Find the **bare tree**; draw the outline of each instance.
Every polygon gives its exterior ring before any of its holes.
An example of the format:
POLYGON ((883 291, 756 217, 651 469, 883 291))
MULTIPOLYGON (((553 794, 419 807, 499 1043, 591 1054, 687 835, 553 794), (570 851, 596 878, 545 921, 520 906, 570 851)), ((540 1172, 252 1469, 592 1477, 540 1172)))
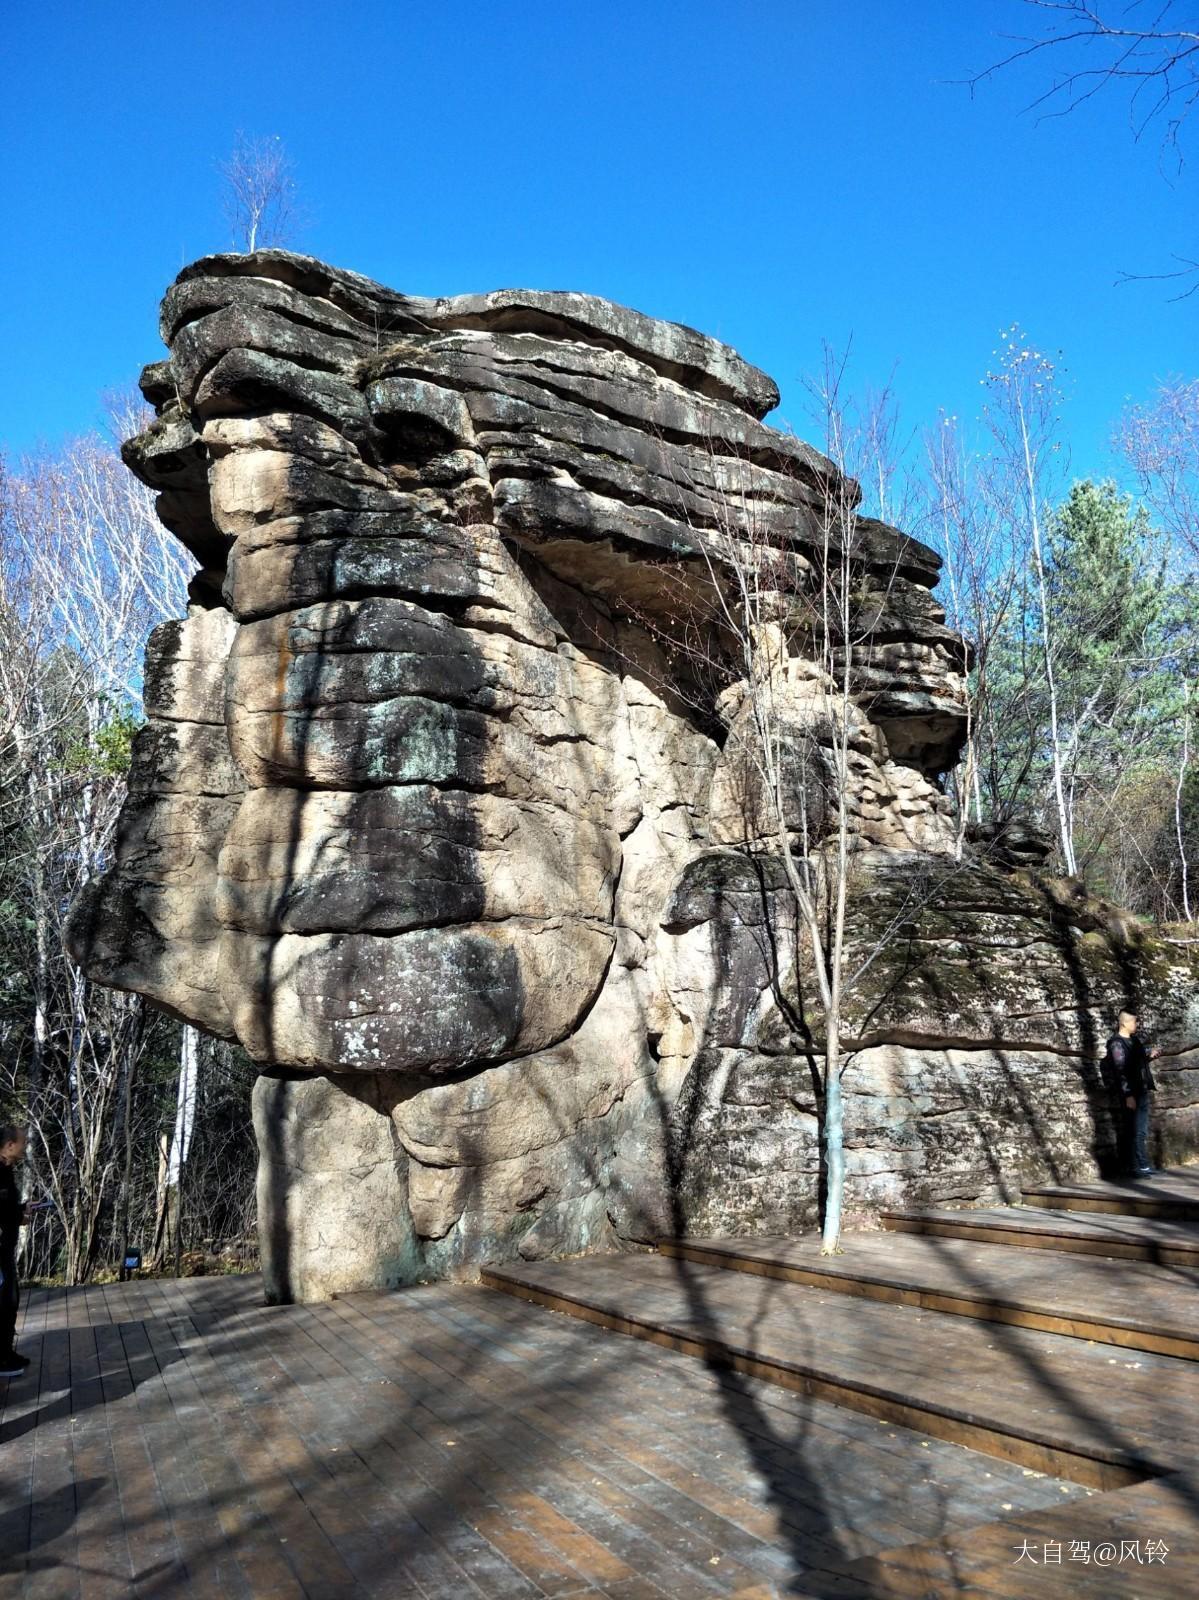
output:
POLYGON ((140 402, 125 395, 110 405, 111 439, 93 435, 0 471, 0 986, 0 1118, 30 1125, 29 1179, 55 1202, 27 1229, 23 1247, 29 1271, 84 1281, 132 1242, 154 1256, 156 1235, 166 1236, 160 1264, 188 1264, 184 1245, 243 1241, 253 1217, 255 1152, 245 1108, 253 1069, 237 1047, 199 1037, 136 997, 91 984, 66 956, 62 939, 69 905, 84 883, 109 863, 135 736, 143 717, 142 659, 146 635, 159 621, 183 614, 194 563, 155 515, 153 498, 122 465, 116 445, 144 423, 140 402), (161 1194, 156 1170, 160 1135, 165 1135, 166 1159, 161 1194))
MULTIPOLYGON (((701 468, 678 485, 680 512, 691 528, 696 555, 661 570, 672 592, 665 622, 650 609, 627 608, 663 645, 671 693, 724 723, 726 731, 710 804, 713 841, 756 860, 771 886, 764 908, 775 996, 797 1057, 806 1060, 813 1082, 824 1174, 822 1252, 839 1251, 845 1188, 843 1076, 854 1047, 846 1033, 847 1006, 869 971, 932 890, 917 874, 883 929, 850 924, 855 897, 869 893, 870 870, 862 861, 872 847, 860 815, 864 783, 886 788, 902 776, 890 766, 884 779, 870 722, 859 701, 870 698, 861 681, 875 659, 874 633, 898 586, 899 554, 879 554, 903 537, 860 514, 860 474, 887 508, 903 501, 903 484, 888 451, 897 436, 886 391, 859 413, 841 395, 845 363, 829 358, 813 391, 824 431, 824 454, 799 446, 788 469, 776 460, 764 467, 725 439, 712 439, 701 468), (779 482, 780 471, 793 477, 789 489, 779 482)), ((937 792, 913 771, 912 782, 934 800, 937 792)))
POLYGON ((1188 843, 1184 828, 1183 805, 1191 752, 1191 704, 1190 683, 1183 683, 1183 731, 1174 801, 1174 820, 1180 871, 1181 906, 1184 919, 1188 922, 1193 920, 1189 889, 1188 843))
MULTIPOLYGON (((949 624, 977 647, 968 687, 969 732, 962 766, 951 780, 959 801, 959 828, 1002 838, 1025 812, 1051 828, 1067 873, 1099 872, 1105 891, 1146 910, 1165 892, 1159 834, 1172 802, 1183 707, 1176 688, 1192 669, 1178 584, 1168 580, 1162 539, 1145 512, 1110 484, 1067 483, 1057 436, 1054 364, 1013 327, 1002 336, 995 368, 987 377, 991 450, 968 460, 950 420, 926 440, 929 528, 945 559, 949 624), (974 815, 964 823, 963 790, 974 815), (1118 742, 1122 759, 1114 766, 1109 755, 1118 742)), ((1154 430, 1141 428, 1142 444, 1155 444, 1154 430)))
POLYGON ((1015 324, 1001 333, 997 366, 985 378, 990 397, 986 417, 996 444, 1001 475, 1013 516, 1013 536, 1024 542, 1030 564, 1037 629, 1040 671, 1043 675, 1048 715, 1048 754, 1058 835, 1065 869, 1073 877, 1077 872, 1072 811, 1067 799, 1064 754, 1057 680, 1057 646, 1048 589, 1044 525, 1052 463, 1061 448, 1057 433, 1058 392, 1054 365, 1015 324))
POLYGON ((1186 380, 1175 378, 1161 384, 1148 405, 1134 404, 1127 409, 1117 431, 1117 445, 1136 474, 1141 495, 1175 545, 1177 560, 1191 577, 1199 570, 1199 379, 1186 380))
MULTIPOLYGON (((1170 573, 1193 597, 1195 580, 1199 572, 1199 379, 1171 378, 1161 383, 1148 404, 1130 404, 1116 429, 1116 445, 1136 476, 1139 492, 1160 524, 1170 544, 1170 573)), ((1173 791, 1173 832, 1176 843, 1181 910, 1186 921, 1192 920, 1189 886, 1188 844, 1183 823, 1184 796, 1191 759, 1191 722, 1193 707, 1193 682, 1187 669, 1183 669, 1182 736, 1173 791)))
MULTIPOLYGON (((24 995, 6 994, 0 1092, 32 1125, 31 1163, 36 1181, 52 1195, 65 1247, 65 1270, 75 1280, 86 1276, 95 1255, 100 1214, 114 1172, 111 1131, 122 1104, 122 1090, 141 1050, 143 1002, 94 989, 63 955, 63 921, 72 895, 106 850, 124 792, 122 746, 127 746, 128 725, 108 714, 105 695, 76 654, 63 646, 54 617, 55 598, 39 559, 41 553, 8 546, 4 563, 20 599, 9 592, 5 621, 5 740, 1 754, 4 790, 4 899, 21 914, 5 931, 5 960, 22 973, 24 995), (31 643, 22 625, 26 616, 50 623, 31 643)), ((9 538, 21 522, 10 514, 3 519, 9 538)), ((28 500, 23 497, 18 512, 29 513, 28 500)))
POLYGON ((106 862, 124 793, 131 739, 141 716, 141 655, 150 626, 183 610, 192 564, 155 516, 151 496, 130 476, 112 446, 88 437, 5 476, 0 507, 3 589, 0 593, 3 803, 5 893, 24 913, 15 935, 29 945, 24 959, 8 948, 27 973, 29 1017, 6 1016, 5 1096, 31 1123, 35 1178, 54 1197, 69 1279, 86 1278, 96 1259, 101 1217, 128 1163, 121 1158, 134 1078, 147 1048, 144 1002, 91 985, 64 954, 64 919, 73 896, 106 862))
POLYGON ((224 182, 223 201, 235 248, 246 253, 268 246, 284 246, 292 242, 300 223, 297 207, 293 165, 279 137, 251 137, 239 132, 232 153, 218 168, 224 182))
MULTIPOLYGON (((1177 172, 1183 165, 1182 133, 1199 99, 1199 30, 1192 7, 1181 7, 1173 0, 1036 0, 1024 0, 1046 25, 1041 34, 1014 39, 1015 48, 969 81, 972 90, 994 74, 1045 58, 1053 64, 1049 84, 1036 93, 1029 107, 1047 116, 1064 116, 1102 93, 1125 92, 1131 133, 1138 142, 1152 127, 1160 128, 1163 154, 1168 152, 1177 172)), ((1182 285, 1175 299, 1185 299, 1199 290, 1199 259, 1175 254, 1176 267, 1159 273, 1120 273, 1122 282, 1143 279, 1176 280, 1182 285)))
POLYGON ((945 561, 946 622, 957 634, 963 658, 971 665, 965 689, 967 724, 961 762, 950 777, 958 812, 956 855, 961 859, 968 827, 998 813, 993 770, 984 804, 983 752, 998 749, 997 724, 1012 714, 990 676, 992 651, 1008 626, 1019 594, 1019 570, 1004 499, 996 495, 991 463, 974 458, 966 451, 956 417, 942 415, 939 426, 924 436, 926 510, 922 521, 945 561))
POLYGON ((12 483, 39 590, 45 597, 44 626, 59 649, 69 651, 89 685, 99 685, 113 707, 123 707, 139 717, 142 709, 142 659, 145 637, 159 621, 182 613, 187 604, 187 584, 197 565, 157 518, 153 493, 132 476, 113 447, 96 434, 72 441, 60 455, 32 460, 12 483))
POLYGON ((1199 99, 1199 30, 1194 19, 1170 0, 1146 6, 1110 3, 1099 0, 1024 0, 1045 18, 1049 27, 1039 36, 1020 39, 1016 48, 971 81, 975 83, 1028 58, 1049 56, 1056 70, 1052 81, 1031 103, 1053 115, 1064 115, 1098 94, 1115 89, 1128 91, 1131 129, 1138 140, 1155 122, 1164 125, 1164 139, 1180 156, 1180 133, 1199 99))
MULTIPOLYGON (((821 1251, 838 1251, 845 1181, 842 1025, 846 982, 845 944, 850 858, 848 799, 851 790, 850 743, 858 714, 851 697, 852 627, 849 614, 858 485, 834 470, 824 476, 817 535, 819 558, 815 567, 793 548, 780 547, 745 484, 730 484, 723 496, 722 517, 703 543, 722 629, 739 669, 738 697, 725 748, 726 763, 741 774, 737 803, 750 848, 764 849, 781 860, 799 934, 796 948, 797 988, 804 954, 810 964, 823 1025, 822 1138, 827 1179, 821 1251), (796 677, 797 658, 805 663, 804 677, 796 677)), ((812 1048, 807 1028, 793 1039, 799 1049, 812 1048)))

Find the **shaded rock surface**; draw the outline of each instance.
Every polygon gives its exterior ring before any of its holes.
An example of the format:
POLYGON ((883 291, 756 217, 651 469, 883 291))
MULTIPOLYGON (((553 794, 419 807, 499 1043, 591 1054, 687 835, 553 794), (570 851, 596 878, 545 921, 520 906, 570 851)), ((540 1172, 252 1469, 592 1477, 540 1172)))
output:
MULTIPOLYGON (((244 1045, 264 1069, 255 1095, 262 1255, 275 1299, 473 1270, 483 1261, 619 1246, 689 1227, 710 1233, 796 1227, 814 1214, 820 1184, 811 1036, 777 862, 751 852, 760 800, 734 759, 745 686, 709 699, 670 660, 671 573, 709 574, 706 542, 725 516, 731 484, 767 537, 819 584, 821 508, 857 497, 827 458, 762 420, 779 398, 771 381, 718 341, 584 295, 517 291, 421 300, 285 251, 205 258, 184 270, 162 304, 167 357, 142 375, 158 419, 124 453, 199 566, 187 617, 157 630, 147 650, 146 703, 112 870, 88 888, 72 917, 71 945, 89 973, 244 1045)), ((1073 891, 1012 870, 1040 859, 1031 834, 959 863, 942 779, 964 737, 964 649, 935 598, 938 557, 894 528, 860 518, 850 674, 854 949, 883 947, 855 992, 846 1083, 851 1205, 1009 1194, 1022 1178, 1089 1174, 1109 1159, 1114 1128, 1096 1064, 1112 1007, 1140 993, 1165 1045, 1161 1124, 1171 1156, 1194 1148, 1194 949, 1143 934, 1073 891)), ((832 724, 827 682, 780 628, 776 695, 797 735, 820 746, 832 724)), ((794 778, 818 813, 830 779, 818 761, 794 778)))

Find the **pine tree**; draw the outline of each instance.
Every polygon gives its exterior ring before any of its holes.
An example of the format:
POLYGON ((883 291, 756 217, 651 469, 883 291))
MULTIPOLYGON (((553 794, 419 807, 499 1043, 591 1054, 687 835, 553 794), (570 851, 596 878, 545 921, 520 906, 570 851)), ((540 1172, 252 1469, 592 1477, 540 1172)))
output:
MULTIPOLYGON (((1170 771, 1180 732, 1183 686, 1189 674, 1196 604, 1168 575, 1165 544, 1144 511, 1110 482, 1077 482, 1047 524, 1045 579, 1057 704, 1057 736, 1068 823, 1080 871, 1110 879, 1105 856, 1114 833, 1123 825, 1134 796, 1139 806, 1170 771)), ((1028 810, 1048 824, 1052 813, 1049 690, 1039 651, 1030 582, 1027 603, 1014 609, 991 661, 992 692, 1003 705, 987 754, 993 804, 1000 815, 1028 810)))

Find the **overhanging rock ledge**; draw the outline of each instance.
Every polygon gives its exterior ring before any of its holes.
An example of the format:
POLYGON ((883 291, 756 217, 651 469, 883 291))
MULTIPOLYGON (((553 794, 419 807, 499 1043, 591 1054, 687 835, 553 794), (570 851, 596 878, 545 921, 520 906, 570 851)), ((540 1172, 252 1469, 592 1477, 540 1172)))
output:
MULTIPOLYGON (((671 572, 705 576, 704 530, 718 526, 731 475, 756 521, 819 574, 819 509, 842 485, 830 460, 761 420, 779 399, 773 382, 715 339, 579 294, 512 291, 434 300, 409 297, 297 254, 266 251, 201 259, 181 273, 162 304, 167 357, 142 375, 158 419, 124 451, 130 468, 158 491, 160 517, 200 562, 186 617, 157 629, 146 651, 146 707, 112 868, 75 906, 69 942, 88 973, 243 1045, 263 1068, 254 1099, 264 1271, 271 1299, 303 1298, 476 1270, 483 1262, 625 1246, 673 1231, 744 1233, 795 1230, 815 1216, 820 1170, 811 1068, 779 1009, 776 973, 786 969, 787 917, 771 913, 771 863, 748 859, 726 724, 740 713, 735 691, 708 708, 667 662, 671 572)), ((1097 1064, 1113 1003, 1138 994, 1164 1047, 1160 1123, 1168 1158, 1197 1147, 1197 948, 1142 929, 1078 890, 980 853, 959 864, 942 779, 964 738, 963 651, 935 598, 938 557, 897 530, 862 521, 861 607, 870 627, 851 655, 855 695, 853 832, 861 874, 850 934, 864 944, 912 905, 852 1008, 846 1118, 850 1208, 1014 1194, 1022 1181, 1093 1174, 1110 1160, 1113 1128, 1097 1064)), ((823 687, 792 640, 783 674, 799 722, 818 716, 823 687)))

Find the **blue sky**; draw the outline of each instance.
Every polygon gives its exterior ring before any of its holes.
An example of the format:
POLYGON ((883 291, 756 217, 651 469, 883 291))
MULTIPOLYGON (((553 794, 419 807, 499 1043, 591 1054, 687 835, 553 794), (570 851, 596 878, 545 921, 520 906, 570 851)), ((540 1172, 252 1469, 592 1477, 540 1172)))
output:
POLYGON ((1155 136, 1135 144, 1122 101, 1100 99, 1067 118, 1044 121, 1025 113, 1045 68, 1020 69, 971 94, 959 81, 1005 52, 1004 37, 1038 22, 1020 0, 611 0, 440 4, 374 0, 63 3, 8 0, 1 21, 0 177, 8 243, 0 258, 0 443, 13 454, 94 425, 102 390, 129 383, 158 347, 156 301, 183 262, 228 244, 216 167, 239 131, 283 137, 312 219, 297 246, 411 292, 437 294, 518 285, 591 291, 723 337, 779 380, 783 416, 803 431, 802 378, 819 364, 822 340, 853 344, 857 382, 895 382, 907 428, 933 423, 939 408, 971 418, 998 329, 1018 319, 1043 348, 1065 351, 1072 466, 1079 473, 1104 470, 1111 425, 1128 397, 1146 397, 1157 379, 1199 370, 1199 297, 1172 305, 1162 284, 1115 285, 1119 271, 1160 271, 1174 252, 1196 254, 1194 171, 1168 182, 1155 136))

